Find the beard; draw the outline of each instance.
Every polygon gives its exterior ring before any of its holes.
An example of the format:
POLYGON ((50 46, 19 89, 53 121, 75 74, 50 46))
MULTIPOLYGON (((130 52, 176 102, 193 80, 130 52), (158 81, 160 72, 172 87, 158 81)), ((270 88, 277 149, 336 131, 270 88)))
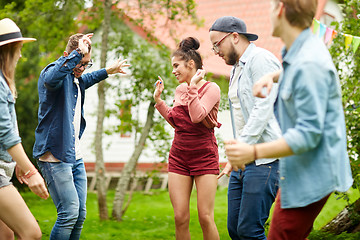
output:
POLYGON ((236 52, 234 46, 231 46, 230 53, 228 56, 227 61, 226 59, 226 64, 230 65, 234 65, 238 62, 239 58, 239 57, 236 52))

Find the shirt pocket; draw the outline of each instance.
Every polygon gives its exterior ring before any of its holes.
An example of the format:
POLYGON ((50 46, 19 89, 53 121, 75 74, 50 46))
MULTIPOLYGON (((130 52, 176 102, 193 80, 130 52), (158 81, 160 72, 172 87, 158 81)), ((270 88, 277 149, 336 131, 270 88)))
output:
POLYGON ((9 112, 12 118, 13 116, 14 118, 15 110, 15 99, 11 93, 10 90, 7 96, 7 100, 9 112))
POLYGON ((287 88, 283 88, 279 94, 282 102, 287 113, 293 120, 296 118, 296 111, 294 102, 293 93, 291 89, 287 88))
POLYGON ((15 99, 11 93, 12 92, 9 92, 7 98, 8 103, 11 104, 15 104, 15 99))

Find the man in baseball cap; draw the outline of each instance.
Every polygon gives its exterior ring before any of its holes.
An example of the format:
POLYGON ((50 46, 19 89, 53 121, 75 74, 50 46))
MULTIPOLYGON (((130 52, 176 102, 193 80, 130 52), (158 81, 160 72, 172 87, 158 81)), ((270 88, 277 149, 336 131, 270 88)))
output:
MULTIPOLYGON (((256 34, 248 33, 245 22, 237 17, 225 16, 216 20, 210 28, 210 39, 213 45, 213 52, 223 58, 226 64, 233 66, 230 78, 228 94, 234 139, 253 145, 260 142, 266 142, 275 140, 281 137, 281 132, 273 113, 273 106, 277 93, 277 87, 275 86, 269 96, 263 99, 254 97, 252 93, 253 84, 266 74, 277 70, 281 67, 278 59, 270 52, 257 46, 250 42, 259 39, 256 34)), ((228 218, 227 225, 229 234, 232 239, 265 239, 264 224, 268 218, 270 209, 275 199, 278 188, 278 158, 260 159, 239 169, 228 162, 224 170, 220 173, 219 177, 230 174, 228 193, 228 218)), ((254 147, 253 152, 256 159, 256 151, 254 147)))

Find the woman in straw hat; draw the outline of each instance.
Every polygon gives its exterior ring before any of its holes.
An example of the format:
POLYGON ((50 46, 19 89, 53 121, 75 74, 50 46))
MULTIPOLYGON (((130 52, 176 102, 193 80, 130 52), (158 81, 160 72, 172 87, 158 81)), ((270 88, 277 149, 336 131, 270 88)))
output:
POLYGON ((26 155, 21 143, 21 139, 18 132, 15 109, 15 102, 16 92, 14 78, 15 68, 18 60, 21 56, 21 49, 24 42, 28 42, 35 41, 36 39, 22 37, 20 30, 16 24, 11 20, 7 18, 0 20, 0 239, 14 239, 14 232, 18 239, 41 239, 42 234, 39 226, 36 220, 30 211, 19 193, 10 181, 16 165, 16 175, 19 181, 28 185, 31 190, 37 195, 44 199, 48 198, 49 195, 43 179, 26 155))

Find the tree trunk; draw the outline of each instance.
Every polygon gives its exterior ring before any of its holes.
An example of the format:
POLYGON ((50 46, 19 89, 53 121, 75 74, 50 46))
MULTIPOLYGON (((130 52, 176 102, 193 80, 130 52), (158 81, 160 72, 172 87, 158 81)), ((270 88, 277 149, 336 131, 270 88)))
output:
POLYGON ((129 160, 125 165, 122 171, 122 173, 116 188, 115 196, 114 198, 112 215, 117 221, 121 221, 124 213, 123 208, 125 195, 131 179, 131 174, 135 169, 138 160, 144 148, 146 139, 147 139, 153 124, 153 118, 155 110, 154 103, 155 102, 151 102, 148 108, 147 119, 145 124, 141 132, 141 136, 138 143, 135 148, 133 153, 129 160))
POLYGON ((329 232, 337 235, 343 232, 359 232, 360 230, 360 223, 359 219, 360 213, 360 199, 358 199, 358 200, 349 206, 348 206, 339 213, 332 221, 322 228, 323 231, 329 232))
MULTIPOLYGON (((99 216, 101 220, 105 220, 109 218, 106 197, 107 190, 106 187, 105 168, 103 156, 103 148, 102 150, 103 143, 102 139, 103 133, 103 126, 105 107, 105 82, 101 81, 98 85, 98 107, 97 122, 95 140, 96 164, 95 170, 96 172, 96 185, 98 197, 99 216)), ((100 63, 100 67, 103 68, 106 66, 107 58, 108 42, 108 38, 110 26, 110 22, 111 8, 112 3, 111 0, 104 0, 104 20, 102 26, 103 31, 102 34, 102 38, 100 63)))

